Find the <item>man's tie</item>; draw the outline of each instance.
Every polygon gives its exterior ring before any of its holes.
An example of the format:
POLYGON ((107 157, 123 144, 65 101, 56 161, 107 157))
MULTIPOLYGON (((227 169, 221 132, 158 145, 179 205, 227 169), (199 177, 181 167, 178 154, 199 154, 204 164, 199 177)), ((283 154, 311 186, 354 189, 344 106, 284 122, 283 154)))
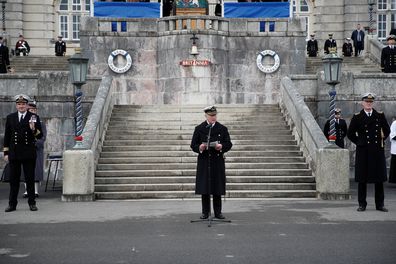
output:
POLYGON ((371 117, 371 113, 368 113, 368 117, 371 117))
POLYGON ((22 122, 24 117, 24 114, 22 114, 20 119, 19 122, 22 122))

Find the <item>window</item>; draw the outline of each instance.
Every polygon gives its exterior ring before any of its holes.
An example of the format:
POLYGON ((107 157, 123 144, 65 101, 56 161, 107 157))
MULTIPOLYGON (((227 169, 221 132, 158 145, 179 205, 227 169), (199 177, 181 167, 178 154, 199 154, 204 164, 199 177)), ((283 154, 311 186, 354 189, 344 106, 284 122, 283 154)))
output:
POLYGON ((58 18, 60 18, 60 35, 62 35, 64 39, 68 39, 69 38, 68 33, 68 16, 62 15, 58 18))
POLYGON ((307 12, 309 11, 309 7, 307 3, 308 2, 304 0, 300 0, 300 11, 303 12, 307 12))
POLYGON ((74 40, 78 40, 79 38, 80 20, 80 16, 78 15, 73 15, 73 38, 74 40))
POLYGON ((390 28, 392 29, 396 29, 396 13, 394 14, 392 14, 391 17, 391 24, 390 28))
POLYGON ((59 10, 68 10, 68 0, 61 0, 61 1, 60 5, 59 10))
POLYGON ((387 9, 387 0, 378 0, 378 10, 383 10, 387 9))
POLYGON ((80 11, 81 9, 81 0, 73 0, 72 9, 74 11, 80 11))
POLYGON ((90 11, 90 0, 61 0, 59 4, 59 32, 65 40, 79 40, 79 35, 81 16, 85 16, 89 15, 90 11))
POLYGON ((378 17, 378 38, 381 39, 385 39, 387 34, 386 31, 386 20, 387 16, 384 14, 379 14, 378 17))
POLYGON ((396 0, 391 0, 391 8, 392 10, 396 10, 396 0))

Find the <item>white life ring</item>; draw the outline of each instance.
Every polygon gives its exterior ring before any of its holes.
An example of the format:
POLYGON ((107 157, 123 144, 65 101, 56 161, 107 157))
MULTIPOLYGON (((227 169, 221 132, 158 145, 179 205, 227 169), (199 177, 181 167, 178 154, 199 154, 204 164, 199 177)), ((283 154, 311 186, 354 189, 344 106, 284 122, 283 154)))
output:
POLYGON ((277 53, 271 50, 265 50, 261 52, 258 54, 256 61, 257 66, 262 72, 267 73, 272 73, 278 70, 278 69, 280 65, 280 59, 277 53), (272 56, 274 59, 274 64, 271 66, 264 66, 262 62, 262 61, 265 56, 272 56))
POLYGON ((132 59, 130 55, 127 51, 119 49, 112 51, 108 58, 108 64, 111 70, 116 73, 124 73, 128 71, 131 68, 132 64, 132 59), (119 55, 123 56, 126 60, 126 64, 122 67, 118 67, 114 65, 114 58, 115 58, 119 55))

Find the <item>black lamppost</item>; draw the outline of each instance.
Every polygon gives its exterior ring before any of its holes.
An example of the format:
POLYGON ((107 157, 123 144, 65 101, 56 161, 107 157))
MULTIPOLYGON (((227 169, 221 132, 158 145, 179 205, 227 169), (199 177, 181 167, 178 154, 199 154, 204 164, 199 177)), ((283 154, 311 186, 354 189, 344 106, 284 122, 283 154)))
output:
POLYGON ((80 49, 76 49, 76 53, 72 57, 68 59, 70 68, 70 74, 71 82, 75 87, 75 136, 77 137, 81 136, 83 128, 83 120, 82 97, 83 93, 80 87, 86 83, 86 79, 88 67, 88 63, 89 59, 82 56, 80 49))
POLYGON ((327 84, 331 85, 331 88, 329 92, 330 98, 329 112, 330 126, 330 135, 328 139, 331 143, 335 143, 336 136, 335 125, 335 105, 336 91, 335 86, 340 82, 341 74, 341 67, 343 59, 339 57, 336 52, 336 48, 331 48, 329 54, 322 59, 324 67, 324 77, 327 84))
POLYGON ((374 0, 368 0, 369 10, 369 34, 372 34, 373 30, 373 11, 374 7, 372 6, 374 6, 376 1, 374 0))

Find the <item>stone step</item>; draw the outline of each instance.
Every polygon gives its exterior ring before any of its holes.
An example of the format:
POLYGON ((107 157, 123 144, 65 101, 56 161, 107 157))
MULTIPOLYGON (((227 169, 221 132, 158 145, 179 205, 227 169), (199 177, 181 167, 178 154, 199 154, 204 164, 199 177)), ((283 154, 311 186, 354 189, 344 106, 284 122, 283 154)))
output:
MULTIPOLYGON (((152 146, 155 145, 156 148, 158 145, 177 146, 181 146, 190 145, 191 140, 181 140, 175 139, 177 140, 143 140, 145 141, 139 140, 106 140, 102 146, 137 146, 142 145, 147 146, 148 144, 152 146)), ((233 140, 232 141, 234 145, 259 145, 263 146, 272 145, 279 145, 288 146, 297 144, 295 140, 281 140, 283 139, 277 140, 233 140)))
MULTIPOLYGON (((171 133, 169 134, 159 134, 155 133, 151 134, 125 134, 119 135, 115 133, 107 133, 105 140, 141 140, 139 141, 146 140, 164 140, 162 139, 171 140, 186 140, 191 141, 192 137, 192 133, 182 134, 171 133)), ((231 137, 233 141, 236 140, 278 140, 287 141, 294 140, 294 136, 289 134, 287 135, 278 135, 274 134, 264 135, 238 135, 232 134, 231 137)))
MULTIPOLYGON (((109 177, 103 177, 99 176, 95 178, 95 184, 154 184, 152 183, 159 184, 182 183, 195 183, 195 176, 174 176, 152 177, 117 177, 113 176, 109 177)), ((287 176, 280 175, 278 176, 242 176, 244 177, 236 176, 226 176, 227 183, 250 183, 254 184, 261 183, 315 183, 315 180, 313 176, 293 176, 295 175, 287 176)))
MULTIPOLYGON (((96 177, 109 177, 113 176, 118 177, 156 177, 179 176, 196 176, 196 169, 170 170, 157 170, 152 168, 151 170, 96 170, 96 177)), ((276 176, 281 175, 310 176, 313 172, 309 169, 227 169, 227 176, 276 176)))
MULTIPOLYGON (((189 163, 155 163, 133 164, 97 164, 97 171, 122 171, 126 170, 130 171, 137 170, 150 170, 154 168, 157 170, 184 170, 188 169, 195 170, 196 168, 196 162, 189 163)), ((262 170, 267 169, 276 169, 280 170, 285 169, 307 169, 308 165, 305 163, 242 163, 228 163, 227 161, 226 165, 226 170, 233 169, 258 169, 262 170)))
MULTIPOLYGON (((139 191, 195 191, 195 183, 193 182, 191 183, 179 183, 169 184, 165 183, 145 184, 95 184, 95 192, 121 192, 130 191, 134 192, 139 191)), ((315 183, 227 183, 227 190, 231 191, 234 190, 315 190, 315 183)))
MULTIPOLYGON (((103 146, 102 151, 108 152, 110 151, 114 152, 127 151, 146 151, 151 148, 153 152, 160 151, 191 151, 190 145, 163 145, 151 146, 147 141, 147 145, 135 146, 103 146)), ((299 146, 293 145, 261 145, 255 144, 253 145, 236 145, 232 147, 234 151, 260 151, 281 150, 295 151, 299 150, 299 146)))
MULTIPOLYGON (((115 200, 120 199, 124 200, 133 199, 193 199, 200 198, 200 195, 195 195, 193 191, 169 191, 171 192, 163 191, 146 191, 142 192, 95 192, 96 199, 102 199, 115 200)), ((238 191, 227 191, 225 197, 228 198, 316 198, 316 191, 312 190, 256 190, 252 191, 248 190, 243 191, 242 190, 238 191)))
MULTIPOLYGON (((182 115, 184 116, 176 115, 160 114, 151 116, 145 115, 138 116, 134 115, 126 115, 118 114, 117 116, 111 115, 111 121, 115 123, 120 122, 147 123, 155 122, 157 124, 169 125, 182 123, 196 125, 204 121, 201 115, 197 116, 189 115, 182 115)), ((249 119, 253 119, 257 122, 263 123, 272 122, 285 123, 284 118, 279 114, 275 114, 271 115, 267 114, 268 115, 251 116, 247 119, 243 116, 221 116, 219 119, 223 124, 228 123, 226 124, 234 123, 249 124, 253 121, 249 120, 249 119)))
MULTIPOLYGON (((111 129, 116 129, 120 131, 120 129, 125 130, 125 129, 142 130, 166 130, 173 129, 171 130, 177 129, 194 131, 196 125, 187 125, 181 124, 183 125, 170 126, 164 127, 166 126, 158 126, 155 124, 137 124, 125 122, 116 122, 110 121, 108 126, 111 126, 111 129)), ((225 124, 229 129, 229 130, 245 128, 249 130, 255 129, 259 134, 263 130, 290 130, 289 126, 285 125, 281 125, 276 123, 274 124, 270 123, 264 124, 258 124, 254 124, 246 125, 230 124, 232 125, 225 124)))
MULTIPOLYGON (((189 157, 182 157, 178 156, 174 157, 162 157, 164 156, 152 157, 153 156, 145 157, 139 156, 137 157, 127 157, 117 158, 113 157, 107 158, 100 157, 98 163, 101 164, 136 164, 153 163, 154 161, 157 163, 193 163, 197 162, 197 156, 189 157)), ((282 163, 288 162, 291 163, 305 162, 305 157, 245 157, 231 157, 227 155, 226 160, 227 164, 234 163, 277 163, 275 162, 282 163)))
MULTIPOLYGON (((173 128, 167 129, 158 129, 152 130, 148 129, 125 128, 120 129, 120 128, 109 127, 107 131, 106 130, 106 135, 114 135, 116 136, 121 134, 126 136, 131 135, 187 135, 192 136, 194 129, 177 129, 173 128)), ((230 136, 237 135, 286 135, 291 136, 290 130, 286 129, 281 130, 272 128, 268 128, 262 127, 261 131, 257 131, 257 129, 229 129, 230 136)))
MULTIPOLYGON (((197 154, 193 152, 192 153, 191 149, 184 151, 171 151, 167 150, 163 151, 149 151, 145 150, 141 151, 128 151, 116 152, 103 150, 100 155, 103 158, 120 158, 153 157, 192 157, 196 158, 197 154)), ((232 157, 247 157, 245 158, 254 157, 275 157, 273 158, 282 157, 302 157, 302 152, 299 150, 289 151, 291 150, 279 151, 281 150, 258 151, 243 151, 233 150, 225 154, 227 158, 232 157)))

